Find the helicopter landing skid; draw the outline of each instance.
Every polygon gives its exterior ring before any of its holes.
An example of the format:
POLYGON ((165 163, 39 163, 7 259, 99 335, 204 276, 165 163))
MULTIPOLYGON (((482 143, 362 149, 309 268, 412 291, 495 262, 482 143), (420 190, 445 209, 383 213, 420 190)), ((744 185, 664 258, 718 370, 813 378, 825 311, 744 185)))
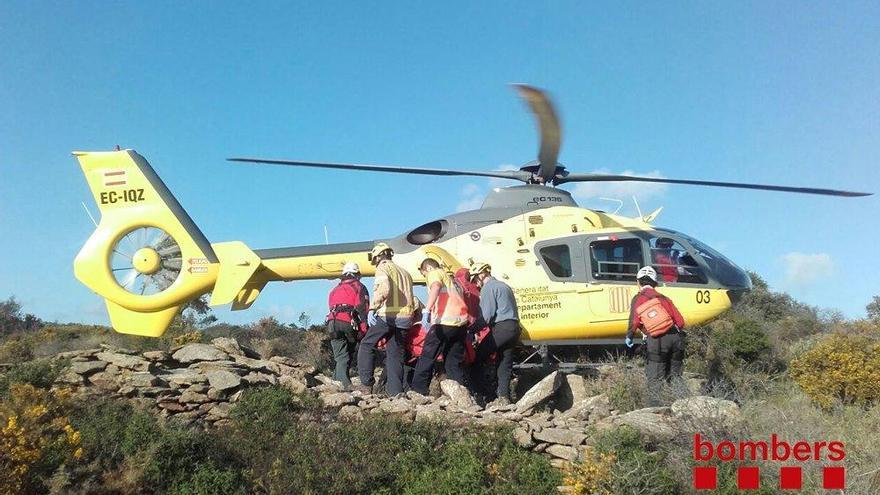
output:
POLYGON ((535 346, 531 341, 522 341, 525 346, 532 346, 536 349, 524 359, 513 366, 515 370, 527 370, 542 369, 549 373, 552 368, 564 373, 572 373, 582 370, 594 369, 609 363, 605 362, 567 362, 552 353, 551 346, 582 346, 586 345, 597 346, 610 346, 622 345, 619 339, 594 339, 589 341, 583 340, 569 340, 547 341, 535 346))

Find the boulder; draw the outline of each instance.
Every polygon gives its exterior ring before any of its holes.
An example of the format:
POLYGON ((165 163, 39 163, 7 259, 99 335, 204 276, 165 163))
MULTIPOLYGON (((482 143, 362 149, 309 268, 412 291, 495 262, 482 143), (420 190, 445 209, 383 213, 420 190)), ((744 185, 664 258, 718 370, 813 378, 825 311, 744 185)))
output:
POLYGON ((544 428, 541 431, 534 433, 534 438, 539 441, 556 444, 560 444, 572 446, 576 446, 581 444, 586 440, 587 436, 581 432, 558 428, 544 428))
POLYGON ((178 401, 182 403, 188 403, 201 404, 209 402, 210 400, 207 395, 201 393, 195 392, 191 389, 187 389, 178 397, 178 401))
POLYGON ((85 385, 85 379, 81 375, 76 373, 72 371, 67 371, 59 376, 56 380, 56 383, 71 385, 85 385))
POLYGON ((516 411, 522 414, 532 410, 533 408, 552 397, 561 384, 562 378, 558 371, 555 371, 540 381, 525 393, 516 404, 516 411))
POLYGON ((142 353, 143 357, 150 361, 157 362, 166 361, 170 360, 171 356, 167 351, 159 350, 155 351, 149 351, 142 353))
POLYGON ((673 418, 681 431, 733 431, 742 425, 743 420, 740 408, 737 404, 731 401, 707 396, 696 396, 675 401, 671 406, 673 418))
POLYGON ((231 408, 231 404, 227 402, 221 402, 214 404, 214 406, 207 410, 207 414, 210 418, 215 419, 225 419, 229 417, 230 412, 231 408))
POLYGON ((159 376, 163 379, 170 383, 183 386, 188 386, 194 384, 202 384, 207 383, 208 379, 204 374, 200 373, 196 370, 187 368, 170 369, 166 373, 159 376))
POLYGON ((641 433, 644 438, 650 442, 659 443, 668 441, 676 437, 676 429, 668 414, 670 408, 658 407, 635 410, 619 416, 613 416, 600 421, 595 426, 598 431, 606 431, 612 428, 618 428, 624 425, 634 428, 641 433))
POLYGON ((153 387, 164 385, 167 384, 149 372, 135 372, 126 376, 125 381, 128 386, 140 388, 153 387))
POLYGON ((250 385, 259 385, 263 384, 276 385, 278 381, 275 375, 255 372, 250 372, 242 378, 242 379, 250 385))
POLYGON ((87 375, 106 369, 107 363, 103 361, 88 361, 84 362, 72 362, 69 368, 71 372, 81 375, 87 375))
POLYGON ((159 407, 169 412, 182 412, 187 410, 187 407, 183 404, 174 399, 161 399, 156 403, 159 407))
POLYGON ((536 444, 531 433, 527 430, 521 427, 514 428, 513 435, 514 441, 521 447, 529 449, 535 446, 536 444))
POLYGON ((146 371, 149 369, 151 362, 138 356, 127 354, 111 352, 100 352, 95 356, 100 360, 111 364, 117 367, 137 371, 146 371))
POLYGON ((575 403, 570 409, 561 414, 558 419, 564 420, 575 419, 582 421, 594 422, 610 416, 612 407, 609 399, 605 394, 600 394, 575 403))
POLYGON ((205 374, 209 383, 212 388, 222 391, 228 390, 237 387, 241 384, 242 380, 240 376, 229 371, 221 370, 210 371, 205 374))
POLYGON ((299 394, 305 392, 307 388, 305 380, 296 378, 292 376, 283 375, 278 377, 278 382, 281 386, 295 394, 299 394))
POLYGON ((561 459, 568 461, 573 461, 577 460, 578 456, 578 450, 573 447, 565 445, 550 445, 546 447, 545 452, 556 458, 561 459))
POLYGON ((453 380, 447 379, 440 382, 440 386, 443 393, 445 395, 449 398, 452 404, 462 409, 469 409, 476 405, 476 404, 469 391, 466 387, 453 380))
POLYGON ((417 392, 411 390, 406 392, 406 396, 413 404, 418 405, 423 405, 431 403, 432 399, 417 392))
POLYGON ((114 374, 108 374, 105 370, 91 375, 88 380, 91 384, 102 390, 115 392, 119 388, 119 384, 117 380, 118 375, 114 374))
POLYGON ((569 409, 574 405, 584 400, 589 397, 586 381, 584 377, 579 374, 565 374, 560 386, 555 403, 560 410, 565 411, 569 409))
POLYGON ((243 355, 235 355, 231 356, 235 363, 250 370, 269 372, 274 372, 278 368, 276 364, 266 360, 249 358, 243 355))
POLYGON ((339 409, 338 415, 340 419, 355 421, 364 420, 364 415, 360 408, 355 405, 345 405, 339 409))
POLYGON ((239 355, 244 357, 244 353, 238 342, 235 339, 223 337, 219 337, 210 341, 213 346, 231 356, 239 355))
POLYGON ((357 400, 351 393, 343 392, 333 393, 321 395, 320 398, 325 408, 339 408, 343 406, 356 404, 357 400))
POLYGON ((223 370, 242 375, 246 374, 250 371, 242 367, 241 367, 233 361, 227 360, 220 360, 218 361, 204 361, 192 363, 187 367, 203 372, 223 370))
POLYGON ((191 343, 184 346, 173 353, 172 358, 178 362, 186 364, 198 361, 213 361, 226 360, 230 357, 226 353, 209 344, 195 343, 191 343))

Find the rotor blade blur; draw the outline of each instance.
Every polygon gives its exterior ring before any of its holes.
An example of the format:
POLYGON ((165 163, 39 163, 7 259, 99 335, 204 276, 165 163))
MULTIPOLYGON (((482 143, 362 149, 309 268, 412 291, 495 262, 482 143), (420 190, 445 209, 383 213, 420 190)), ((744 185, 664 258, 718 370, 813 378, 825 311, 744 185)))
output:
POLYGON ((535 116, 540 133, 541 141, 538 159, 540 165, 538 173, 547 183, 554 179, 561 141, 561 129, 557 115, 554 108, 547 95, 542 91, 534 87, 522 84, 513 84, 519 94, 526 102, 535 116))
POLYGON ((446 169, 437 169, 373 165, 313 162, 290 160, 283 160, 235 157, 226 159, 229 161, 255 163, 323 168, 380 172, 443 176, 478 176, 508 179, 526 182, 530 179, 531 174, 524 171, 470 171, 446 169))
POLYGON ((569 174, 568 176, 556 178, 558 184, 573 182, 619 182, 623 181, 680 184, 719 187, 774 191, 823 195, 850 197, 870 196, 874 193, 869 193, 809 187, 784 186, 744 183, 675 179, 621 175, 591 174, 569 174))

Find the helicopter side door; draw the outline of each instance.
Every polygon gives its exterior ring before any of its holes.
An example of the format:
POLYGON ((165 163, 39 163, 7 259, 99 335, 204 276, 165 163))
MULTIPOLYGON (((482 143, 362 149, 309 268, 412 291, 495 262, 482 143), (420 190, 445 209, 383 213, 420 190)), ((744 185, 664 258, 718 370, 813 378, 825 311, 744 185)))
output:
POLYGON ((580 290, 587 280, 586 265, 583 259, 582 236, 571 237, 540 241, 534 245, 535 265, 531 270, 531 276, 514 287, 518 306, 520 319, 524 332, 524 340, 560 341, 586 338, 587 323, 585 311, 587 306, 586 296, 580 290))

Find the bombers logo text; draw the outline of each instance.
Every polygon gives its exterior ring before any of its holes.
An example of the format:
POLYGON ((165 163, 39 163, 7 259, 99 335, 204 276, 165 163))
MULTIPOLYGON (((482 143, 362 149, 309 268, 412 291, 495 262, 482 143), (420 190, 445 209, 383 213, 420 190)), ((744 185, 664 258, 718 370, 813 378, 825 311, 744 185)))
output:
MULTIPOLYGON (((844 442, 836 441, 809 442, 803 441, 792 443, 779 439, 775 433, 771 435, 769 441, 741 441, 737 442, 726 440, 717 443, 702 438, 699 433, 694 434, 693 459, 697 465, 693 469, 693 489, 698 490, 715 490, 718 485, 718 471, 716 466, 698 465, 718 460, 722 463, 733 462, 740 464, 737 470, 737 487, 741 490, 754 490, 759 488, 761 483, 760 467, 748 466, 748 462, 763 462, 774 461, 788 464, 779 468, 779 490, 801 490, 803 483, 803 467, 794 463, 838 463, 845 460, 844 442)), ((845 488, 845 468, 840 465, 823 465, 822 470, 822 488, 841 490, 845 488)))

